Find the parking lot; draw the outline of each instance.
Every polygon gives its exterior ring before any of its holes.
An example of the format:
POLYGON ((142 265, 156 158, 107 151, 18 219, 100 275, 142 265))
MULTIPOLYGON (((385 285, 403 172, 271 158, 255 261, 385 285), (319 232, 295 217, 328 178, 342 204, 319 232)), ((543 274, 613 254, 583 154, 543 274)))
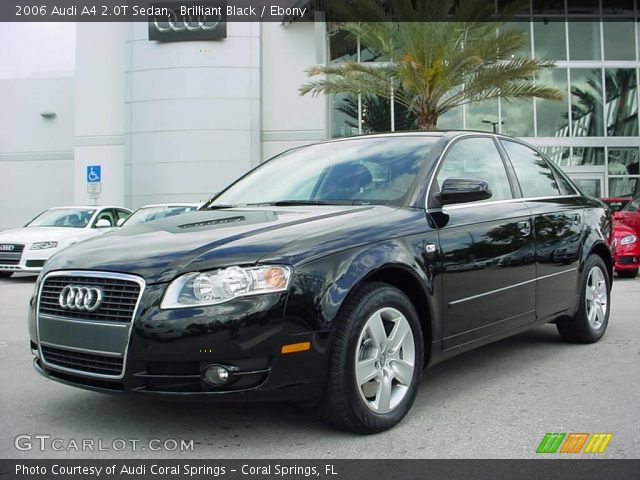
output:
POLYGON ((131 396, 109 396, 65 386, 40 377, 32 368, 26 321, 28 300, 36 277, 19 275, 0 281, 0 353, 3 399, 0 409, 0 458, 147 458, 151 457, 298 458, 532 458, 545 432, 610 432, 614 435, 603 457, 640 458, 640 305, 640 279, 614 281, 610 326, 604 339, 595 345, 572 345, 563 343, 553 325, 544 326, 447 361, 426 372, 414 407, 401 425, 386 433, 365 437, 339 432, 327 427, 316 415, 285 404, 226 405, 161 401, 131 396), (31 451, 15 448, 15 438, 21 435, 49 435, 62 441, 42 452, 34 439, 31 451), (150 451, 148 439, 193 441, 193 450, 150 451), (72 445, 85 439, 100 441, 106 450, 77 451, 72 445), (122 445, 116 441, 121 438, 127 445, 123 451, 109 447, 122 445))

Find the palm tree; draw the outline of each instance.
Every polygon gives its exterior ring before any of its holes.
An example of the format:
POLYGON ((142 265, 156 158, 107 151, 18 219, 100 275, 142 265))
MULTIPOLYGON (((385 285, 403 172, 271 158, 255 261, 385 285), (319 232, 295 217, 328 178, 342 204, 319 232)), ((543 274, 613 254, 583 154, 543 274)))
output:
POLYGON ((373 63, 350 62, 326 66, 315 66, 308 69, 307 74, 311 79, 300 88, 301 95, 346 94, 391 98, 414 114, 418 129, 434 129, 440 116, 450 110, 468 103, 499 98, 509 101, 532 97, 561 100, 563 94, 556 88, 539 84, 534 81, 541 69, 552 67, 554 63, 516 55, 526 42, 525 34, 518 30, 506 28, 505 23, 519 9, 519 5, 509 4, 498 16, 494 11, 494 2, 483 0, 396 0, 390 3, 379 0, 361 0, 354 2, 339 0, 347 11, 341 17, 375 19, 367 22, 348 21, 338 27, 359 40, 362 46, 377 52, 384 61, 373 63))

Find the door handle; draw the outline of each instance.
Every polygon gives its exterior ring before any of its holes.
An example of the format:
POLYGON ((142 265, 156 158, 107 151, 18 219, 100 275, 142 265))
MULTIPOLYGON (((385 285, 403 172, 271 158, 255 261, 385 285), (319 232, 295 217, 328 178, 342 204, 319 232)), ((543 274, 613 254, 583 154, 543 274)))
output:
POLYGON ((518 229, 523 236, 528 236, 531 232, 531 223, 528 221, 521 221, 517 223, 517 225, 518 229))
POLYGON ((574 224, 580 224, 581 222, 581 215, 578 213, 572 215, 572 220, 574 224))

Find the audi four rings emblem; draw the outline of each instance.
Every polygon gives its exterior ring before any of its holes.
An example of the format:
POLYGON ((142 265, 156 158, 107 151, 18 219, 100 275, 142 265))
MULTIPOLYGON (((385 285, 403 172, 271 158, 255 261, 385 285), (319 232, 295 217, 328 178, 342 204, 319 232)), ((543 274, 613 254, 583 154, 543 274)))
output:
POLYGON ((0 245, 0 251, 13 251, 14 249, 14 245, 0 245))
POLYGON ((101 289, 96 287, 87 287, 71 285, 67 285, 61 290, 59 297, 59 305, 64 309, 84 311, 92 312, 96 310, 100 305, 103 297, 103 293, 101 289))

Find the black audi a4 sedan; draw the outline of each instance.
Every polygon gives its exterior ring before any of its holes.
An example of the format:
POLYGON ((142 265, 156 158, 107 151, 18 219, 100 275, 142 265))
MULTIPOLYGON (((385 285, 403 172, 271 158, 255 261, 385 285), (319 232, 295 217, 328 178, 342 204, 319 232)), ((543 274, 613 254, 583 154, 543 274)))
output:
POLYGON ((406 415, 414 401, 423 369, 460 353, 552 321, 564 340, 589 344, 603 337, 609 320, 612 261, 608 244, 612 222, 606 206, 582 194, 571 181, 536 149, 514 138, 480 132, 452 131, 377 135, 337 140, 289 150, 243 176, 195 212, 122 229, 67 248, 47 262, 37 282, 30 313, 30 336, 35 368, 49 379, 92 390, 223 401, 288 401, 317 404, 325 420, 338 427, 361 433, 379 432, 394 426, 406 415))

